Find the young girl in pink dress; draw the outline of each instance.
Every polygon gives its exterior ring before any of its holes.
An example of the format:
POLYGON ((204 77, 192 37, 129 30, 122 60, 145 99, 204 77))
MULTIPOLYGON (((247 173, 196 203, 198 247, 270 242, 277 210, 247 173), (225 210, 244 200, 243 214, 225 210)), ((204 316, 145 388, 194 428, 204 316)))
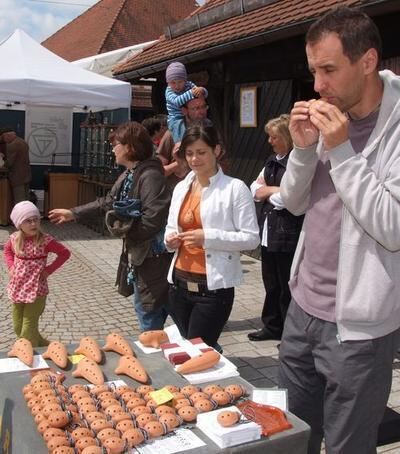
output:
POLYGON ((17 336, 28 339, 34 347, 46 346, 49 342, 39 334, 39 319, 44 310, 48 291, 47 277, 55 271, 70 257, 70 251, 48 234, 43 233, 40 227, 40 212, 34 204, 28 201, 24 201, 15 205, 10 216, 13 223, 18 230, 11 234, 4 247, 4 257, 9 273, 10 280, 7 289, 9 298, 13 304, 12 314, 14 329, 17 336), (47 264, 48 253, 53 253, 58 256, 51 263, 47 264))

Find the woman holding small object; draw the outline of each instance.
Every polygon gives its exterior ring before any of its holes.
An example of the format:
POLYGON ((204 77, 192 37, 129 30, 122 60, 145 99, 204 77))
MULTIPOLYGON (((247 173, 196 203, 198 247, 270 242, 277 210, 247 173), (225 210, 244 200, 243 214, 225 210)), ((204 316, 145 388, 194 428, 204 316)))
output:
POLYGON ((255 249, 259 242, 258 229, 254 205, 250 191, 242 181, 225 175, 218 164, 218 158, 221 154, 221 146, 215 128, 198 124, 187 129, 178 152, 181 158, 186 160, 191 172, 175 188, 172 199, 165 236, 165 243, 168 249, 175 252, 167 280, 171 283, 169 295, 169 312, 177 325, 182 336, 188 339, 200 337, 209 345, 220 350, 217 341, 231 313, 234 297, 234 287, 242 283, 242 273, 240 261, 240 251, 255 249))
POLYGON ((126 168, 107 195, 87 204, 71 209, 54 209, 49 212, 49 219, 56 224, 72 221, 88 220, 96 216, 106 216, 106 224, 110 232, 115 236, 123 239, 123 247, 127 254, 129 271, 128 276, 134 287, 134 305, 141 331, 162 329, 167 316, 168 286, 166 278, 171 256, 166 250, 163 241, 164 230, 171 197, 160 161, 156 158, 152 158, 153 148, 151 140, 145 128, 137 122, 128 122, 119 126, 110 136, 116 163, 126 168))

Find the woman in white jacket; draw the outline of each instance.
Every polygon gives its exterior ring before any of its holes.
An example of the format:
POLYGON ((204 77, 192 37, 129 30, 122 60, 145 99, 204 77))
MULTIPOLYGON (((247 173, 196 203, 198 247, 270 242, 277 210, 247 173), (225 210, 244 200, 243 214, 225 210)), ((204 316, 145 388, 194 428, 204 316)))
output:
POLYGON ((240 261, 240 251, 254 249, 259 244, 258 227, 254 205, 250 191, 242 181, 225 175, 217 163, 221 150, 217 132, 212 126, 194 125, 185 132, 179 151, 180 157, 186 159, 191 171, 184 180, 177 185, 173 194, 165 236, 166 247, 175 253, 169 272, 168 279, 171 285, 169 296, 169 312, 179 329, 182 336, 188 338, 201 337, 208 345, 219 348, 217 341, 231 312, 234 298, 234 287, 242 283, 242 273, 240 261))

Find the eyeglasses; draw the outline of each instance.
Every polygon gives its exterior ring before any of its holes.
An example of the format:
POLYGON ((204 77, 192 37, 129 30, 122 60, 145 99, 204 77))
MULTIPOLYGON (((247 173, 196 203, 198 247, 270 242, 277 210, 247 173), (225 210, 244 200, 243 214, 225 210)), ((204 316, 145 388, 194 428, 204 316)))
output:
POLYGON ((203 110, 208 110, 209 108, 209 106, 207 105, 200 105, 202 106, 192 107, 188 107, 189 112, 190 111, 197 112, 203 110))
POLYGON ((38 217, 31 217, 33 218, 29 218, 23 221, 24 224, 36 224, 40 222, 40 218, 38 217))

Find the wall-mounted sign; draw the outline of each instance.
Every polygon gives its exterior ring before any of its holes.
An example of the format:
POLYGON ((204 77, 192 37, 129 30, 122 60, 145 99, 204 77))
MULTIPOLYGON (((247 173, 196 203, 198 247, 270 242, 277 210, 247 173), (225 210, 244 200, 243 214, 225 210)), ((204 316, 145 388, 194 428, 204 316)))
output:
POLYGON ((242 87, 240 90, 240 127, 257 127, 257 87, 242 87))

